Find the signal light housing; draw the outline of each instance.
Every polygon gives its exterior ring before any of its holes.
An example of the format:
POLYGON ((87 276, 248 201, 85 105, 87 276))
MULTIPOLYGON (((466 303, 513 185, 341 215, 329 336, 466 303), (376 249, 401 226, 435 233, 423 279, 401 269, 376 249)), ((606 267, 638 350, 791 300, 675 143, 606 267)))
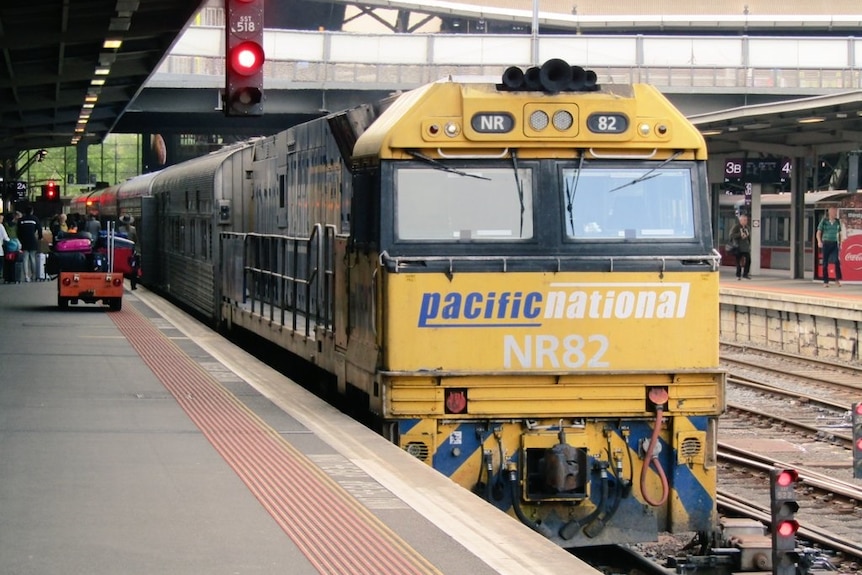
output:
POLYGON ((223 109, 226 116, 259 116, 263 114, 263 89, 265 53, 263 47, 263 10, 264 0, 226 0, 226 53, 225 70, 226 82, 224 96, 223 109))
POLYGON ((55 202, 60 200, 60 187, 54 181, 49 181, 48 183, 41 186, 41 198, 42 200, 55 202))
POLYGON ((853 443, 852 454, 853 476, 856 479, 862 479, 862 401, 852 404, 851 410, 852 430, 852 439, 853 443))
POLYGON ((772 532, 772 558, 774 575, 797 575, 796 565, 798 561, 798 555, 796 551, 796 534, 799 528, 795 515, 799 508, 796 498, 795 489, 798 478, 798 472, 792 469, 773 469, 770 473, 770 489, 772 532))

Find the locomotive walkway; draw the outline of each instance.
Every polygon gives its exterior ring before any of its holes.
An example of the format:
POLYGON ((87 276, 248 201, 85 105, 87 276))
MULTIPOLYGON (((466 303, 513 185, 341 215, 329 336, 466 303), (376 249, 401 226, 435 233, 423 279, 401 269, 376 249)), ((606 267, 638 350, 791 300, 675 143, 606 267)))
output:
POLYGON ((488 505, 390 443, 345 416, 142 288, 126 295, 122 312, 109 312, 97 305, 80 305, 59 311, 54 282, 0 285, 0 374, 0 572, 11 575, 90 574, 313 574, 566 574, 595 572, 562 549, 488 505))

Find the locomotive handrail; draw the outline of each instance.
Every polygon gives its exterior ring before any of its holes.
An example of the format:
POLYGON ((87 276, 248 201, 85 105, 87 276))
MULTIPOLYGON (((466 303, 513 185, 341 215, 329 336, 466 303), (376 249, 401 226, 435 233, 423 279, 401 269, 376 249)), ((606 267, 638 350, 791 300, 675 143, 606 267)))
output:
POLYGON ((590 154, 595 158, 600 159, 652 159, 657 153, 659 148, 654 148, 651 153, 639 154, 605 154, 597 152, 596 149, 591 147, 589 150, 590 154))
POLYGON ((503 148, 499 154, 449 154, 445 152, 443 148, 438 147, 437 151, 440 156, 447 159, 498 159, 506 157, 509 152, 509 147, 503 148))
MULTIPOLYGON (((310 298, 316 283, 318 297, 315 300, 315 323, 320 324, 322 319, 325 327, 331 330, 334 313, 334 240, 336 233, 336 227, 331 224, 315 223, 308 239, 308 245, 316 248, 313 256, 311 249, 307 250, 306 255, 307 269, 311 270, 307 279, 306 290, 306 298, 310 298)), ((306 313, 306 336, 310 331, 310 317, 306 313)))
POLYGON ((335 225, 314 224, 308 237, 299 237, 276 234, 223 232, 222 237, 236 237, 244 242, 243 271, 248 280, 251 311, 262 315, 266 313, 265 305, 269 306, 268 319, 275 322, 276 307, 280 310, 280 325, 286 325, 287 313, 291 312, 291 329, 297 333, 300 312, 305 316, 304 335, 310 336, 312 319, 316 325, 322 325, 328 330, 333 329, 334 313, 334 251, 336 231, 335 225), (300 293, 304 299, 304 305, 300 304, 300 293), (299 269, 301 260, 305 265, 304 269, 299 269))
POLYGON ((548 261, 557 263, 557 271, 561 270, 562 261, 572 262, 589 261, 609 262, 610 271, 614 271, 614 263, 620 261, 660 262, 662 266, 662 271, 666 271, 666 262, 671 261, 707 261, 711 263, 712 271, 718 271, 722 255, 714 248, 710 254, 698 255, 642 255, 596 256, 581 255, 551 256, 533 255, 523 256, 390 256, 387 251, 381 252, 379 262, 381 267, 388 263, 394 264, 396 273, 400 272, 401 268, 412 263, 427 262, 444 262, 449 264, 449 272, 454 273, 453 265, 456 261, 471 262, 502 262, 503 272, 508 271, 509 262, 518 261, 534 263, 538 261, 548 261))

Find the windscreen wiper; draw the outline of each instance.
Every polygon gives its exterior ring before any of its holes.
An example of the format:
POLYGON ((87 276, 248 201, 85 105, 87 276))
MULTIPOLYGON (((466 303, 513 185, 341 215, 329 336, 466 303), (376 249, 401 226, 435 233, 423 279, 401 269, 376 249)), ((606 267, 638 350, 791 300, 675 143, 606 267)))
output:
POLYGON ((579 159, 579 163, 573 179, 566 179, 565 186, 566 199, 567 201, 566 207, 573 236, 575 233, 573 215, 573 202, 584 160, 584 153, 582 152, 579 159), (572 183, 570 189, 570 181, 572 183))
POLYGON ((646 172, 637 178, 629 182, 608 190, 608 193, 614 192, 636 184, 658 176, 659 174, 655 172, 674 160, 682 154, 684 150, 679 150, 671 156, 656 166, 646 172))
POLYGON ((420 160, 440 170, 456 174, 462 176, 475 178, 490 181, 490 178, 483 176, 466 172, 449 166, 439 161, 414 150, 407 150, 407 152, 410 156, 420 160))
POLYGON ((520 228, 519 237, 523 237, 524 213, 525 210, 523 184, 519 175, 516 151, 513 147, 511 154, 513 165, 514 173, 520 205, 520 228))

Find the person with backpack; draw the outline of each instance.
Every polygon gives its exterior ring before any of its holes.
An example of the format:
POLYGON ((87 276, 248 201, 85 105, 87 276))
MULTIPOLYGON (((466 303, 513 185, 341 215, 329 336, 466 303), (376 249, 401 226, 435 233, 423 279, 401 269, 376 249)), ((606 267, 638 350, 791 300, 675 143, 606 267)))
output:
POLYGON ((730 241, 735 248, 736 266, 736 276, 737 280, 746 279, 751 279, 750 273, 751 263, 751 232, 748 215, 743 213, 738 216, 738 223, 731 229, 730 236, 730 241))
POLYGON ((842 276, 840 261, 841 224, 837 216, 837 207, 832 206, 827 209, 827 216, 822 219, 818 226, 816 234, 817 243, 821 251, 822 263, 822 274, 824 287, 829 288, 829 263, 834 264, 835 274, 835 286, 840 288, 842 276))
POLYGON ((28 206, 25 210, 24 215, 17 221, 17 232, 23 254, 24 270, 24 281, 27 282, 35 281, 39 276, 37 267, 39 260, 38 256, 39 252, 39 245, 42 238, 42 228, 38 219, 34 214, 33 206, 28 206))

